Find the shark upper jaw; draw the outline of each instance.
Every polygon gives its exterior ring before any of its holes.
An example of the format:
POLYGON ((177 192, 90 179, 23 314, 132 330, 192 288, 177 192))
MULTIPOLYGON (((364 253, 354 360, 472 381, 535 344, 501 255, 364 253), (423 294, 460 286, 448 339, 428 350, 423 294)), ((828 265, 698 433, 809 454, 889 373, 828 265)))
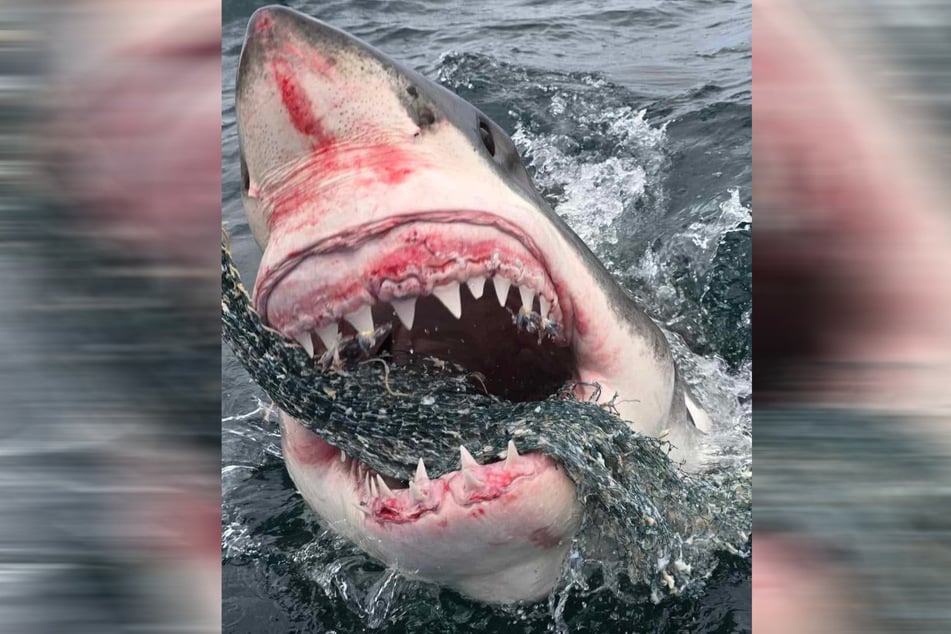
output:
POLYGON ((413 329, 416 298, 433 295, 457 318, 461 317, 460 291, 463 284, 475 300, 483 297, 487 282, 494 287, 499 304, 505 306, 510 289, 515 289, 521 302, 518 313, 543 335, 563 346, 570 344, 572 313, 569 294, 561 297, 544 262, 544 256, 530 237, 517 225, 491 213, 452 210, 388 216, 370 225, 361 225, 327 238, 287 261, 278 269, 258 277, 255 289, 256 309, 274 328, 303 345, 313 355, 314 349, 330 349, 339 335, 338 323, 344 319, 358 332, 373 333, 372 308, 379 302, 391 303, 403 326, 413 329), (311 343, 305 339, 316 334, 311 343))
POLYGON ((430 479, 422 462, 411 479, 402 483, 380 476, 324 441, 286 415, 282 415, 282 442, 287 470, 309 505, 337 532, 407 576, 451 587, 477 600, 494 603, 537 600, 547 594, 555 584, 572 537, 580 525, 581 511, 572 482, 554 460, 540 454, 519 455, 512 443, 499 462, 479 466, 462 447, 459 470, 430 479))
POLYGON ((370 354, 386 352, 397 362, 410 362, 424 356, 436 356, 481 374, 483 388, 516 401, 547 398, 577 376, 571 338, 573 312, 567 288, 553 281, 539 249, 517 226, 491 213, 452 211, 384 218, 372 227, 362 226, 323 240, 281 269, 280 275, 259 276, 255 294, 258 310, 270 325, 326 364, 332 363, 342 340, 357 336, 370 354), (384 323, 388 328, 382 335, 375 331, 384 323))
POLYGON ((345 33, 285 7, 264 7, 252 15, 239 67, 235 105, 241 151, 242 195, 252 231, 264 250, 254 290, 255 305, 268 323, 309 350, 329 349, 338 335, 367 333, 380 318, 395 325, 394 350, 424 352, 479 362, 463 345, 447 345, 445 333, 459 325, 436 318, 431 325, 440 329, 439 341, 418 337, 427 327, 419 320, 431 311, 426 298, 438 297, 454 317, 462 307, 463 323, 484 317, 498 335, 482 339, 464 324, 452 334, 457 342, 473 340, 509 356, 501 380, 538 373, 545 388, 520 390, 513 398, 545 398, 569 381, 598 382, 606 399, 619 392, 622 415, 648 433, 659 433, 673 390, 673 369, 661 333, 646 319, 634 326, 628 314, 637 312, 603 268, 538 195, 508 134, 469 103, 345 33), (483 307, 493 285, 512 315, 483 307), (411 320, 408 302, 419 297, 411 320), (481 302, 476 313, 467 312, 474 300, 481 302), (406 256, 415 250, 415 271, 406 256), (387 270, 396 257, 400 270, 387 270), (529 348, 523 359, 511 353, 529 348), (539 349, 529 349, 533 336, 539 349))

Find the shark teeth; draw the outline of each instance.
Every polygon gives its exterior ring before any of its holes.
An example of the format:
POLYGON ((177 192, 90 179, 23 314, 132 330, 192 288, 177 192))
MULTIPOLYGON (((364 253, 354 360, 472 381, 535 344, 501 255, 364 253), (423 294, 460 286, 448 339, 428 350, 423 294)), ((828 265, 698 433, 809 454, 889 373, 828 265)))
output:
POLYGON ((547 319, 549 313, 550 307, 550 303, 544 295, 540 295, 539 298, 540 310, 540 314, 543 319, 547 319))
POLYGON ((462 472, 463 480, 466 491, 473 491, 483 486, 483 482, 470 470, 464 469, 462 472))
POLYGON ((526 286, 519 286, 519 292, 522 303, 522 309, 531 312, 533 307, 535 293, 534 290, 526 286))
MULTIPOLYGON (((358 339, 367 340, 367 349, 373 348, 376 326, 373 315, 374 299, 369 303, 363 305, 333 322, 327 323, 308 332, 291 336, 311 357, 320 356, 321 362, 340 361, 338 349, 342 342, 350 341, 341 329, 344 320, 355 328, 358 339), (318 339, 324 348, 324 352, 317 351, 318 339)), ((559 323, 549 320, 549 315, 557 304, 557 298, 550 299, 527 283, 516 285, 520 297, 521 305, 515 325, 553 338, 558 335, 559 323), (539 300, 539 313, 533 313, 535 296, 539 300)), ((500 273, 489 271, 494 276, 475 275, 464 282, 473 298, 479 300, 484 297, 486 281, 491 280, 499 305, 505 308, 513 281, 500 273)), ((431 294, 457 319, 461 319, 463 311, 460 282, 452 281, 432 288, 431 294)), ((392 297, 389 302, 400 323, 408 330, 414 330, 419 296, 392 297)))
POLYGON ((506 457, 504 461, 503 469, 508 470, 512 468, 516 460, 519 456, 514 441, 510 439, 508 442, 507 449, 506 457))
POLYGON ((414 479, 417 484, 424 484, 429 482, 429 478, 426 470, 424 462, 422 458, 420 458, 417 466, 415 474, 414 479))
POLYGON ((493 279, 496 295, 500 306, 505 306, 509 290, 511 286, 511 281, 507 278, 496 275, 493 279))
POLYGON ((393 492, 386 483, 381 475, 377 474, 376 477, 377 483, 377 487, 381 497, 385 497, 390 498, 394 496, 393 492))
POLYGON ((505 451, 498 454, 503 462, 481 465, 464 445, 459 446, 460 468, 435 480, 430 479, 423 457, 419 457, 414 473, 393 490, 383 476, 368 466, 342 453, 350 464, 342 466, 354 483, 357 499, 354 504, 364 515, 378 522, 390 521, 401 516, 412 519, 418 518, 420 513, 438 512, 446 495, 450 495, 459 504, 464 506, 494 499, 506 493, 510 483, 521 477, 533 473, 531 465, 523 464, 524 458, 519 454, 514 440, 509 439, 505 451))
POLYGON ((452 283, 437 287, 433 289, 432 293, 449 311, 457 320, 462 316, 461 294, 461 290, 458 282, 452 282, 452 283))
POLYGON ((409 484, 410 497, 414 503, 419 503, 423 502, 427 500, 426 496, 415 482, 411 480, 409 484))
POLYGON ((461 469, 464 484, 467 491, 471 491, 480 487, 484 484, 474 473, 474 469, 480 466, 472 456, 470 452, 466 449, 464 445, 460 445, 461 469))
POLYGON ((345 318, 354 328, 359 333, 371 333, 375 330, 370 305, 365 305, 355 311, 345 316, 345 318))
POLYGON ((327 350, 330 350, 336 343, 339 337, 339 326, 335 323, 333 323, 317 329, 315 331, 327 350))
POLYGON ((294 337, 298 342, 304 349, 312 359, 314 355, 314 347, 312 338, 310 333, 304 333, 294 337))
POLYGON ((477 467, 480 465, 478 463, 464 445, 460 445, 460 450, 461 468, 464 470, 468 468, 477 467))
POLYGON ((471 294, 475 299, 479 299, 483 296, 486 279, 484 276, 475 276, 466 281, 467 286, 471 294))
POLYGON ((415 318, 416 306, 416 297, 407 297, 409 298, 393 299, 391 303, 395 312, 404 326, 408 329, 412 330, 415 318))

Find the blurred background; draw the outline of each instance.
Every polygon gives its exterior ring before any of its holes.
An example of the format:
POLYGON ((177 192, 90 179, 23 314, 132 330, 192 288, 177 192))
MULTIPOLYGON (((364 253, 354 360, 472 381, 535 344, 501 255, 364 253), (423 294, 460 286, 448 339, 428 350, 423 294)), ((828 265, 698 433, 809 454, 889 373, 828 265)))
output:
MULTIPOLYGON (((220 390, 216 250, 220 219, 220 12, 210 0, 36 2, 5 0, 0 11, 0 400, 0 630, 8 632, 212 631, 220 626, 219 408, 220 390)), ((759 216, 753 253, 755 286, 755 536, 753 628, 763 632, 951 631, 947 585, 951 564, 949 519, 951 256, 946 178, 951 160, 951 7, 925 0, 754 1, 754 190, 759 216)))
POLYGON ((892 0, 817 2, 754 0, 754 193, 758 214, 754 245, 754 509, 753 628, 765 632, 946 632, 951 628, 948 580, 951 576, 951 462, 951 220, 946 177, 949 167, 951 10, 946 3, 892 0))
POLYGON ((218 243, 220 220, 220 9, 217 2, 189 0, 122 2, 4 2, 0 9, 0 346, 0 632, 121 632, 216 631, 220 629, 220 545, 219 430, 220 395, 218 243))

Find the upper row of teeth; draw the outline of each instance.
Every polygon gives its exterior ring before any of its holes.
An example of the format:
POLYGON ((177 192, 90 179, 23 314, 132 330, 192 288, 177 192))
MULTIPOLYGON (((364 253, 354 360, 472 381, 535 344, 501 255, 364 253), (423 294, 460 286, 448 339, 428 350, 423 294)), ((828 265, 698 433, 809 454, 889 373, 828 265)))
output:
MULTIPOLYGON (((433 288, 432 293, 450 312, 457 319, 462 317, 461 287, 460 282, 454 282, 433 288)), ((371 336, 375 329, 372 313, 370 305, 365 305, 343 317, 360 335, 371 336)), ((392 307, 404 326, 411 331, 415 318, 417 296, 390 300, 392 307)), ((320 339, 327 350, 331 350, 340 339, 340 324, 335 322, 328 324, 313 331, 320 339)), ((503 276, 497 275, 492 279, 496 297, 500 305, 505 306, 512 282, 503 276)), ((522 304, 520 313, 532 313, 536 291, 527 286, 517 286, 522 304)), ((474 298, 479 299, 483 296, 487 279, 484 275, 469 278, 465 283, 474 298)), ((304 332, 294 337, 312 358, 314 354, 314 344, 309 332, 304 332)), ((549 300, 543 295, 539 295, 539 312, 543 322, 547 324, 551 306, 549 300)))

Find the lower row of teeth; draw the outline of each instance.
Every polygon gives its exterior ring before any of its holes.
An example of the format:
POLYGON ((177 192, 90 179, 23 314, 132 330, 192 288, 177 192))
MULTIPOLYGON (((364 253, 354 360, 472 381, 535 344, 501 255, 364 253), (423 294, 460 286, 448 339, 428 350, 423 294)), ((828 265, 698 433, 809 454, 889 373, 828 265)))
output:
MULTIPOLYGON (((531 332, 554 337, 558 324, 548 318, 551 307, 548 299, 539 294, 539 312, 533 312, 535 291, 527 286, 517 286, 522 304, 518 314, 513 317, 516 325, 531 332)), ((449 311, 457 320, 462 317, 461 287, 459 281, 433 288, 432 293, 449 311)), ((375 326, 370 305, 365 305, 343 318, 356 329, 358 339, 372 342, 375 326)), ((417 297, 393 299, 390 303, 401 322, 407 329, 412 330, 415 319, 417 297)), ((326 350, 332 354, 342 340, 339 323, 332 323, 312 331, 323 343, 326 350)), ((492 280, 498 302, 504 307, 512 284, 510 280, 502 276, 495 276, 492 280)), ((486 278, 479 275, 464 282, 475 299, 480 299, 484 294, 486 278)), ((294 337, 312 358, 315 352, 311 333, 306 332, 294 337)))
MULTIPOLYGON (((356 464, 356 477, 364 479, 360 495, 365 496, 357 506, 363 513, 369 513, 368 503, 375 498, 395 498, 401 495, 407 495, 412 505, 422 504, 429 500, 428 494, 430 481, 423 459, 420 458, 414 475, 408 482, 407 488, 399 488, 392 490, 381 475, 372 471, 365 466, 355 461, 351 465, 352 470, 356 464)), ((484 485, 476 473, 476 469, 480 466, 464 446, 460 446, 461 471, 464 487, 467 492, 475 492, 484 485)), ((508 470, 512 469, 519 454, 513 441, 509 440, 502 468, 508 470)), ((347 461, 347 455, 341 450, 341 461, 347 461)))

